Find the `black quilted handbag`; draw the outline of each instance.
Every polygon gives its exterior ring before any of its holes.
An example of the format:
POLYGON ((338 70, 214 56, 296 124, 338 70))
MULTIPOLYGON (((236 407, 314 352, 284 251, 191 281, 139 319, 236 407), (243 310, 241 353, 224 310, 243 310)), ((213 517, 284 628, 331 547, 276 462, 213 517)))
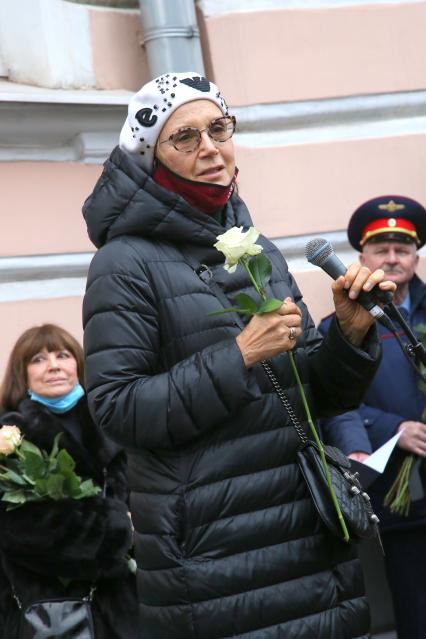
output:
POLYGON ((80 598, 62 598, 36 601, 24 608, 16 594, 14 596, 21 611, 21 617, 19 635, 19 639, 96 639, 95 631, 91 607, 94 590, 92 587, 90 594, 86 597, 80 598))
MULTIPOLYGON (((331 446, 323 445, 325 455, 330 475, 331 482, 351 539, 356 540, 371 538, 377 534, 377 525, 379 521, 372 508, 368 494, 363 490, 356 474, 351 472, 351 465, 349 459, 338 449, 331 446)), ((316 508, 323 522, 332 533, 338 536, 342 536, 342 529, 338 519, 336 510, 331 500, 324 467, 317 444, 309 439, 297 453, 299 467, 303 475, 316 508)))
MULTIPOLYGON (((379 520, 372 508, 369 496, 363 489, 358 479, 357 473, 352 473, 349 459, 338 449, 331 446, 322 445, 329 472, 331 483, 339 505, 351 540, 357 541, 378 536, 378 526, 379 520)), ((308 439, 299 421, 268 363, 262 362, 263 367, 288 415, 301 441, 301 446, 297 454, 298 464, 306 483, 316 509, 322 521, 332 534, 342 538, 342 527, 339 521, 336 509, 331 498, 325 470, 319 448, 315 441, 308 439)))

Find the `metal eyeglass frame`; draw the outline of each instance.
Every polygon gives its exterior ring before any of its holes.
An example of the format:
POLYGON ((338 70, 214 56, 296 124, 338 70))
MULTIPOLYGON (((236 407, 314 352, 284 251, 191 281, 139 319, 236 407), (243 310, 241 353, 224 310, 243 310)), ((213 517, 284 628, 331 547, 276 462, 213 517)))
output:
POLYGON ((200 146, 202 138, 201 135, 204 132, 208 132, 209 138, 215 142, 224 142, 231 138, 235 132, 236 124, 236 118, 232 114, 227 116, 222 116, 211 121, 206 128, 201 130, 197 128, 193 127, 182 127, 169 136, 166 140, 161 141, 157 144, 163 144, 167 143, 171 145, 179 152, 186 153, 190 153, 196 150, 200 146), (187 151, 182 150, 176 147, 174 140, 176 135, 181 132, 186 130, 193 131, 197 132, 198 136, 197 138, 194 138, 195 147, 187 151), (210 127, 220 120, 231 120, 233 127, 232 131, 229 136, 222 140, 218 140, 213 137, 210 132, 210 127))

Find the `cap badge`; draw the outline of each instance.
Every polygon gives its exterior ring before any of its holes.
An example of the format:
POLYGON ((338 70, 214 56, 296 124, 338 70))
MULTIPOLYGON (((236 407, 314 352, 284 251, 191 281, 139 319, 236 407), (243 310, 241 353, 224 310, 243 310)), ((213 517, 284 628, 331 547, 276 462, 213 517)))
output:
POLYGON ((382 204, 378 205, 379 209, 388 211, 389 213, 393 213, 398 210, 402 210, 406 208, 404 204, 399 204, 395 203, 392 199, 387 204, 382 204))
POLYGON ((191 78, 185 78, 179 81, 184 84, 196 90, 203 92, 210 92, 210 83, 206 78, 202 77, 197 77, 195 76, 191 78))
POLYGON ((388 221, 388 226, 391 227, 395 227, 397 223, 395 218, 389 218, 388 221))
POLYGON ((153 110, 149 108, 143 108, 138 111, 135 116, 136 120, 144 127, 150 127, 154 126, 158 119, 158 115, 153 115, 153 110))

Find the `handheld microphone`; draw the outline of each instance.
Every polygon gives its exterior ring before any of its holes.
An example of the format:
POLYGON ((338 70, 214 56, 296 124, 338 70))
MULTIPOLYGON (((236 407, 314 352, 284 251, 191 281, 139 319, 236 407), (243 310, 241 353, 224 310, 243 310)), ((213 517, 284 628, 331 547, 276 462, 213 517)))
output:
MULTIPOLYGON (((305 254, 308 261, 313 264, 320 267, 331 277, 335 280, 346 273, 347 269, 334 252, 333 248, 330 242, 323 238, 315 238, 307 243, 305 247, 305 254)), ((393 293, 386 291, 382 291, 376 286, 371 292, 361 291, 355 301, 362 305, 375 319, 382 323, 388 328, 393 325, 383 309, 376 303, 379 301, 386 303, 390 303, 393 298, 393 293)))

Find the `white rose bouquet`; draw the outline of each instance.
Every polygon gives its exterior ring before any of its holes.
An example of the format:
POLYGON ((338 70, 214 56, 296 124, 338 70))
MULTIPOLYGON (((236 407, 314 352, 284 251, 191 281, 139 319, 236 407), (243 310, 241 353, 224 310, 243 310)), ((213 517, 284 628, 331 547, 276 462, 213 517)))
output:
POLYGON ((14 425, 5 425, 0 428, 0 489, 1 501, 8 503, 7 510, 19 507, 28 502, 40 501, 49 499, 58 500, 69 498, 80 499, 93 496, 99 493, 101 489, 93 484, 92 480, 83 480, 74 472, 75 462, 66 450, 59 448, 60 433, 55 437, 52 449, 50 453, 40 449, 30 442, 25 440, 19 428, 14 425))
MULTIPOLYGON (((269 259, 262 254, 263 247, 256 243, 260 233, 252 226, 245 233, 242 227, 234 227, 218 236, 214 247, 225 256, 224 268, 230 273, 234 273, 238 265, 242 266, 246 271, 259 298, 259 302, 243 292, 237 295, 235 299, 237 306, 216 311, 209 315, 218 315, 229 312, 235 312, 248 315, 262 314, 274 311, 282 306, 283 301, 273 298, 266 298, 265 288, 269 281, 272 273, 272 265, 269 259)), ((292 351, 287 352, 302 400, 308 423, 319 450, 331 498, 341 526, 344 540, 349 542, 350 536, 343 515, 332 485, 328 466, 321 441, 314 425, 292 351)))

